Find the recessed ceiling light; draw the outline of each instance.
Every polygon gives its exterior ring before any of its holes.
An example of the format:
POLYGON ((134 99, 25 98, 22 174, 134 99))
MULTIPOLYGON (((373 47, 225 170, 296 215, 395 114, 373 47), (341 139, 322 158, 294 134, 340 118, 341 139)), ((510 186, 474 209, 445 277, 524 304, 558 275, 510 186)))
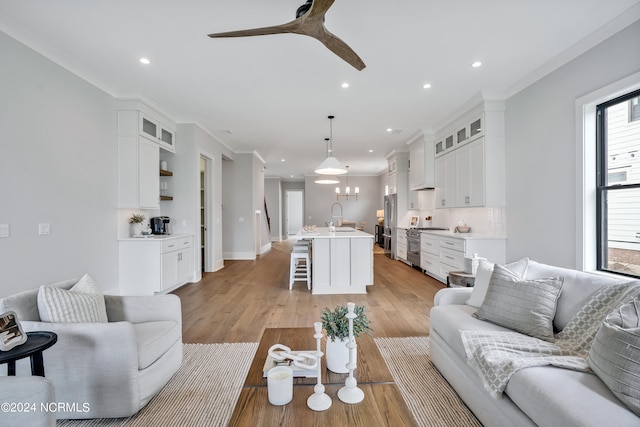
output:
POLYGON ((150 64, 150 60, 147 58, 143 57, 139 59, 140 63, 147 65, 150 64))
POLYGON ((392 128, 387 128, 386 131, 390 133, 394 131, 393 130, 392 128))
POLYGON ((348 82, 345 82, 341 84, 341 87, 344 88, 348 88, 350 86, 348 82))
POLYGON ((477 68, 481 66, 482 66, 482 62, 478 61, 476 61, 472 63, 472 67, 477 68))
POLYGON ((426 82, 423 86, 424 89, 428 89, 431 88, 431 84, 427 83, 426 82))
POLYGON ((283 158, 282 157, 281 162, 285 162, 285 159, 283 158))
POLYGON ((367 150, 370 152, 368 153, 373 153, 374 150, 372 149, 367 150))

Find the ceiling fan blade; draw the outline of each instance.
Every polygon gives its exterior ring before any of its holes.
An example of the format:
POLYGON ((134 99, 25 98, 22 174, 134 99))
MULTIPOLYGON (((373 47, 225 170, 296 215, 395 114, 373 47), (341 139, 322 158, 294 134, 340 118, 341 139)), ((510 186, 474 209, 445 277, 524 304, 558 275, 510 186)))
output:
POLYGON ((317 16, 324 16, 328 10, 333 4, 335 0, 313 0, 311 7, 305 16, 309 18, 317 16))
POLYGON ((360 57, 341 39, 325 29, 323 37, 316 38, 330 50, 338 56, 358 70, 361 71, 367 66, 360 57))
POLYGON ((259 28, 233 31, 209 34, 208 36, 212 38, 242 37, 288 33, 300 33, 299 28, 299 19, 280 25, 259 28))

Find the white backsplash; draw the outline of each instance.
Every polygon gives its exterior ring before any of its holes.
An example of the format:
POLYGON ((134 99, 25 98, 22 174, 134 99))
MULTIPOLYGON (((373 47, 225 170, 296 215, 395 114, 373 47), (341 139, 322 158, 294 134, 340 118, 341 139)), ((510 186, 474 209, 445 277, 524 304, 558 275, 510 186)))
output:
POLYGON ((506 236, 506 211, 505 207, 487 207, 465 208, 435 209, 435 191, 427 191, 422 193, 421 206, 430 206, 433 208, 418 210, 410 210, 407 214, 406 222, 408 226, 408 219, 413 215, 419 214, 420 220, 420 226, 425 227, 425 217, 432 216, 431 226, 446 228, 452 230, 461 223, 464 223, 471 228, 471 232, 496 236, 506 236))

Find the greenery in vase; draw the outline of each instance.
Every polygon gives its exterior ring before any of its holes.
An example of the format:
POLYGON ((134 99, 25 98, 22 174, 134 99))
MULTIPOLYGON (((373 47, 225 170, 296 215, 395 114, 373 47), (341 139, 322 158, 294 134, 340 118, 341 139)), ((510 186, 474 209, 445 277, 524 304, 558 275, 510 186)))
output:
POLYGON ((129 223, 133 224, 134 223, 141 223, 145 220, 145 216, 140 214, 134 214, 130 217, 129 222, 129 223))
MULTIPOLYGON (((327 333, 327 337, 333 341, 349 337, 349 320, 346 316, 348 309, 346 306, 336 306, 336 308, 332 311, 325 307, 321 314, 321 319, 323 327, 327 333)), ((359 338, 362 333, 368 333, 374 329, 369 326, 370 322, 364 313, 366 306, 355 306, 354 312, 357 316, 353 321, 353 329, 354 337, 359 338)))

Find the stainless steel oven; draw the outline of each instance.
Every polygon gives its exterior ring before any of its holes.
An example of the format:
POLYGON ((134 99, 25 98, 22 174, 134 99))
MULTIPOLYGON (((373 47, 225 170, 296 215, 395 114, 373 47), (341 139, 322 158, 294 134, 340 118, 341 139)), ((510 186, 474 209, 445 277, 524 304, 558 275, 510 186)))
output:
POLYGON ((413 265, 420 267, 420 231, 416 229, 407 229, 407 261, 413 265))

